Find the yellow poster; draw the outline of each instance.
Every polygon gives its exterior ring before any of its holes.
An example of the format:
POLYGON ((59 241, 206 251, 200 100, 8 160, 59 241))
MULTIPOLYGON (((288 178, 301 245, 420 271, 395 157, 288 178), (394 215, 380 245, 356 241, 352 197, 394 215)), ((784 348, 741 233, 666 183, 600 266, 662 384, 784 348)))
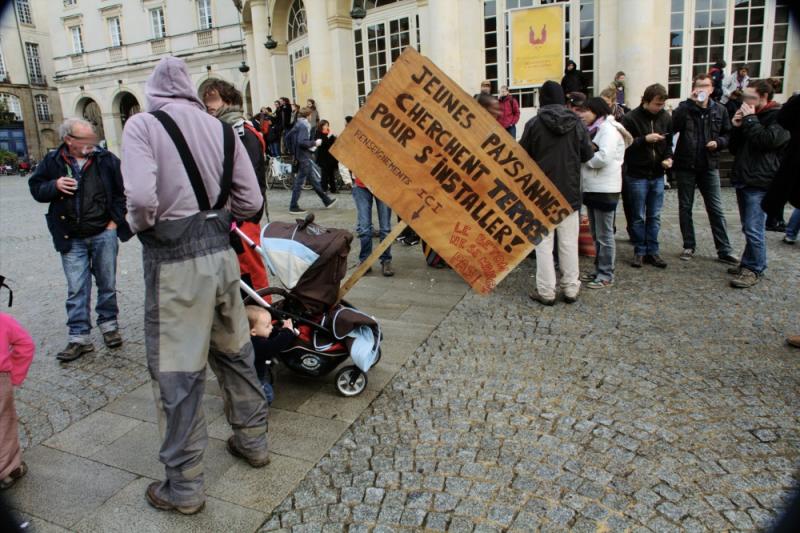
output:
POLYGON ((564 63, 564 11, 562 5, 510 10, 511 67, 510 80, 510 87, 526 87, 539 86, 548 80, 560 81, 563 75, 564 63))
POLYGON ((294 75, 295 87, 296 103, 302 107, 306 105, 308 99, 313 98, 310 67, 310 60, 309 55, 294 61, 294 75))

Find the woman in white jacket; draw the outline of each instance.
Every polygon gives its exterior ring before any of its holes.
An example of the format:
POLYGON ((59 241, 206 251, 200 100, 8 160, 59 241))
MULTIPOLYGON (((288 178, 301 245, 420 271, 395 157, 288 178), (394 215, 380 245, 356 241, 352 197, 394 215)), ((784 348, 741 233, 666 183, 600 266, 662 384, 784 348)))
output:
POLYGON ((589 130, 595 150, 594 157, 582 165, 581 173, 582 181, 583 202, 587 207, 592 236, 596 249, 595 272, 581 276, 588 288, 599 289, 613 286, 615 255, 614 225, 615 213, 622 188, 622 167, 625 151, 632 141, 631 135, 612 117, 610 106, 601 98, 595 97, 588 100, 577 112, 589 130))

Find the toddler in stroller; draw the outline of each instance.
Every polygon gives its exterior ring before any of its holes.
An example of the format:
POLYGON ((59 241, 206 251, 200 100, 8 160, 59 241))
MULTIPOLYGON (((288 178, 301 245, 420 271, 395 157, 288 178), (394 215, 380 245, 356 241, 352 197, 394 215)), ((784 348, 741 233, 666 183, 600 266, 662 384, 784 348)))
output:
POLYGON ((267 400, 270 405, 274 399, 272 363, 280 351, 284 350, 293 342, 294 338, 299 332, 294 329, 291 319, 282 320, 273 327, 272 317, 268 309, 255 305, 247 305, 246 310, 250 328, 251 339, 254 349, 254 361, 256 372, 267 400))
POLYGON ((245 284, 240 285, 247 294, 245 305, 257 305, 269 310, 273 318, 291 319, 298 332, 290 344, 278 352, 277 361, 300 375, 317 377, 327 375, 350 357, 354 364, 341 368, 336 375, 335 382, 338 391, 345 396, 358 396, 367 386, 367 371, 380 359, 381 330, 376 320, 344 301, 339 301, 339 286, 346 273, 352 234, 345 230, 326 228, 313 223, 313 213, 304 220, 298 220, 294 223, 272 222, 264 226, 261 233, 261 248, 240 233, 243 242, 260 252, 271 275, 285 287, 273 286, 256 291, 245 284), (264 301, 267 296, 271 297, 272 305, 264 301))

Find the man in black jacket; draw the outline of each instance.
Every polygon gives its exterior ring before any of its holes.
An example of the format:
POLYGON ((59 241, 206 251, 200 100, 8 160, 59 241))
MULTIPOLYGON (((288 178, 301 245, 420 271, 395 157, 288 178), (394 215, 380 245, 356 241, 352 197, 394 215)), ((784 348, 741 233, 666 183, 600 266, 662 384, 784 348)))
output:
POLYGON ((694 77, 692 91, 689 98, 681 103, 672 115, 673 132, 679 135, 674 156, 673 172, 677 182, 680 226, 683 239, 683 251, 679 259, 688 261, 693 257, 696 247, 696 242, 692 216, 695 186, 703 196, 719 261, 738 266, 738 259, 731 255, 732 250, 729 239, 721 199, 719 171, 719 152, 727 146, 731 127, 726 108, 710 98, 714 86, 708 74, 702 73, 694 77))
POLYGON ((68 318, 69 338, 67 347, 55 356, 62 362, 72 361, 94 350, 90 335, 91 329, 90 310, 92 274, 97 286, 97 323, 107 347, 116 348, 124 343, 118 329, 118 307, 116 297, 116 270, 119 239, 126 242, 132 235, 125 220, 126 206, 119 159, 112 153, 97 147, 97 137, 93 124, 81 119, 66 119, 60 128, 63 145, 45 156, 29 180, 30 191, 37 201, 50 204, 46 218, 56 249, 60 253, 68 287, 66 306, 68 318))
POLYGON ((729 284, 735 288, 748 288, 758 283, 767 267, 767 260, 765 236, 766 213, 762 209, 761 203, 778 172, 785 148, 790 140, 790 133, 777 122, 780 106, 773 100, 774 92, 772 84, 765 80, 759 80, 750 84, 744 91, 744 102, 732 119, 733 128, 729 147, 735 158, 731 181, 735 187, 742 226, 746 244, 739 266, 728 271, 736 276, 729 284))
MULTIPOLYGON (((564 92, 556 81, 546 81, 539 92, 540 108, 538 114, 526 123, 520 144, 537 163, 543 171, 559 190, 575 211, 563 220, 555 229, 558 239, 559 266, 562 274, 561 283, 564 299, 568 303, 576 302, 580 287, 578 258, 579 212, 581 203, 580 180, 581 164, 591 159, 595 153, 586 127, 576 114, 566 109, 564 92)), ((554 305, 556 295, 556 276, 553 257, 554 234, 550 233, 535 249, 537 261, 537 292, 530 295, 532 299, 544 305, 554 305)))
POLYGON ((643 262, 660 268, 664 268, 668 265, 660 258, 658 236, 660 229, 660 213, 663 205, 664 191, 664 171, 672 166, 672 123, 670 115, 663 109, 668 95, 666 90, 661 84, 652 84, 645 89, 640 106, 626 114, 621 122, 635 140, 625 153, 626 173, 623 186, 627 189, 626 201, 630 203, 632 219, 628 224, 634 246, 634 257, 630 265, 641 269, 643 262))

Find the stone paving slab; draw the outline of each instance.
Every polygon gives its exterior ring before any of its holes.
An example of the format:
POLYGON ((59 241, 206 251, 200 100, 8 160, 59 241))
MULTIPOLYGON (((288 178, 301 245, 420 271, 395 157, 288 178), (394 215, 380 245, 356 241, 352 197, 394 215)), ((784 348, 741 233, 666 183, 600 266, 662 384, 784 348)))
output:
POLYGON ((40 445, 26 452, 25 459, 31 468, 27 476, 16 484, 11 495, 13 505, 27 514, 42 518, 61 527, 70 528, 83 517, 96 510, 111 496, 136 478, 133 474, 73 455, 40 445))
POLYGON ((114 495, 102 506, 75 526, 76 531, 88 533, 125 533, 129 532, 146 533, 169 532, 173 533, 219 532, 253 531, 263 519, 263 513, 211 497, 207 498, 205 510, 193 516, 183 516, 173 513, 166 513, 154 509, 147 504, 144 497, 145 488, 154 480, 143 478, 139 478, 114 495))

